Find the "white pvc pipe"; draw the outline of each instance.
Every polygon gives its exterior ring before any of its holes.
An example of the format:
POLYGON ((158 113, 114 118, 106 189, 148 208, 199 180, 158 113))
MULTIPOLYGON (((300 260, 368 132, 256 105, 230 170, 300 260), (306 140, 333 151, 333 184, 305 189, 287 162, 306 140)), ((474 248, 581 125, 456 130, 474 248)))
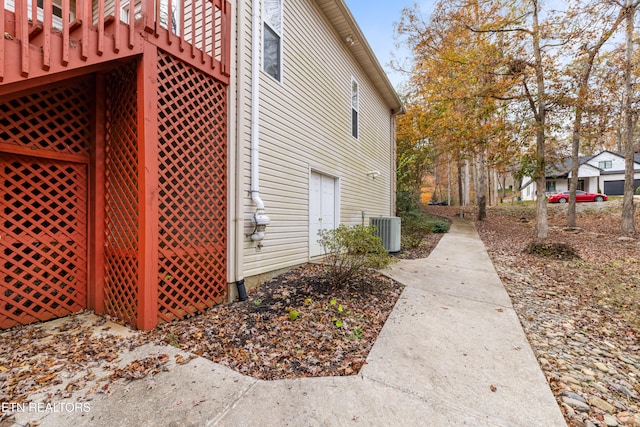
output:
POLYGON ((270 221, 264 210, 264 205, 259 193, 259 101, 260 53, 260 28, 261 4, 260 0, 254 0, 252 5, 253 9, 252 24, 252 73, 251 118, 252 122, 251 127, 251 187, 250 189, 252 200, 256 207, 256 211, 253 218, 256 228, 251 236, 251 240, 259 242, 263 240, 265 235, 265 229, 270 221))
POLYGON ((251 88, 252 92, 251 101, 251 118, 252 122, 251 127, 251 186, 250 188, 252 200, 260 214, 264 212, 264 204, 259 194, 259 96, 260 50, 260 12, 261 0, 253 0, 252 33, 252 81, 251 88))

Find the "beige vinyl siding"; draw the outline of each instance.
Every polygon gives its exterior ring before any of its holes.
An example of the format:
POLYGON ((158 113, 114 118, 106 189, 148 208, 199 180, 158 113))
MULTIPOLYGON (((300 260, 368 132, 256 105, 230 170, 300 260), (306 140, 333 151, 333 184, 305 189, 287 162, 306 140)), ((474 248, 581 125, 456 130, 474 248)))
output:
MULTIPOLYGON (((360 224, 363 209, 368 216, 391 215, 391 149, 390 145, 391 131, 390 110, 357 63, 344 43, 334 32, 313 0, 284 0, 283 49, 283 65, 282 84, 261 71, 260 104, 260 194, 271 222, 260 250, 246 238, 244 248, 244 273, 246 277, 307 262, 309 246, 309 175, 312 170, 338 178, 339 210, 337 219, 340 223, 360 224), (359 83, 359 140, 351 136, 351 87, 352 77, 359 83), (375 181, 365 174, 374 169, 382 174, 375 181)), ((248 195, 245 200, 245 223, 249 223, 255 209, 248 195)), ((245 164, 249 169, 250 155, 247 151, 245 164)), ((248 170, 244 173, 248 183, 250 174, 248 170)), ((247 101, 251 94, 242 94, 247 101)), ((245 234, 252 232, 248 225, 245 234)))

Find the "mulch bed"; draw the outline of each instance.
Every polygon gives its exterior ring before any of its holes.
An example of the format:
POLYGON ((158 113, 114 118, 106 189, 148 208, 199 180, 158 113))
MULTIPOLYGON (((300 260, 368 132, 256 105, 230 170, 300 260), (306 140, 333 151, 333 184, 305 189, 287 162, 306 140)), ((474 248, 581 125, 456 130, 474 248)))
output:
POLYGON ((227 305, 219 305, 196 317, 163 325, 151 333, 154 338, 227 366, 244 374, 267 380, 302 377, 351 375, 359 371, 403 288, 400 284, 382 275, 376 275, 357 285, 335 288, 328 285, 318 265, 306 265, 285 273, 262 285, 249 294, 248 300, 227 305))
MULTIPOLYGON (((0 400, 11 402, 25 402, 35 393, 46 393, 51 398, 68 398, 81 392, 81 399, 89 399, 92 393, 109 393, 111 382, 138 380, 167 369, 168 356, 161 354, 145 359, 135 360, 125 366, 117 367, 121 351, 131 350, 148 343, 169 344, 227 366, 243 374, 267 380, 304 377, 353 375, 359 372, 404 287, 379 273, 358 284, 336 288, 328 285, 318 265, 305 265, 281 275, 249 292, 247 301, 218 305, 201 314, 182 320, 164 324, 149 332, 136 332, 131 336, 108 335, 97 338, 91 334, 108 319, 101 315, 94 324, 83 324, 80 316, 70 316, 56 329, 58 333, 52 337, 43 331, 39 324, 21 326, 0 332, 0 400), (94 373, 98 371, 103 372, 98 379, 94 373)), ((420 248, 403 251, 395 256, 402 259, 427 257, 443 235, 436 234, 427 236, 420 248)), ((187 363, 191 359, 176 355, 175 364, 187 363)), ((0 422, 8 415, 2 414, 0 422)))

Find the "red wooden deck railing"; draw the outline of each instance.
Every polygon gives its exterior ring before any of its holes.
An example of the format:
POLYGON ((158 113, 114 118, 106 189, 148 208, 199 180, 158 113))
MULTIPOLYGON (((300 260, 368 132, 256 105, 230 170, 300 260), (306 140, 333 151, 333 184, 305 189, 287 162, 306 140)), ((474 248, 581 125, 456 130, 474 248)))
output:
POLYGON ((91 3, 85 0, 1 0, 0 5, 0 36, 0 95, 8 91, 10 84, 36 78, 43 78, 127 57, 142 54, 144 41, 150 43, 226 83, 229 75, 231 6, 227 0, 135 0, 134 7, 130 7, 130 0, 95 0, 91 3))

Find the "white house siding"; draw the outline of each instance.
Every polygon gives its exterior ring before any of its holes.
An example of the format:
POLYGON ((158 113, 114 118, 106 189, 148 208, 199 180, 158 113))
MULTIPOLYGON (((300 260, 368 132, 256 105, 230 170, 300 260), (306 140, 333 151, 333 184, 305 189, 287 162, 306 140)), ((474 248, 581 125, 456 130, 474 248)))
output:
POLYGON ((597 168, 600 161, 612 161, 612 167, 608 169, 603 170, 603 172, 612 171, 624 171, 625 167, 625 161, 623 157, 607 151, 603 151, 588 161, 587 163, 597 168))
POLYGON ((529 179, 527 180, 526 180, 522 189, 520 192, 520 196, 521 200, 528 201, 530 201, 535 200, 536 186, 536 182, 529 179))
MULTIPOLYGON (((391 148, 392 122, 391 109, 378 93, 343 41, 339 38, 313 0, 283 0, 283 61, 282 84, 265 73, 260 72, 260 194, 271 222, 260 248, 247 238, 244 242, 244 276, 249 277, 309 261, 309 179, 311 170, 337 178, 338 186, 338 223, 360 224, 362 210, 369 216, 391 215, 391 184, 394 171, 391 148), (353 77, 359 84, 359 141, 351 137, 351 83, 353 77), (374 180, 365 172, 378 170, 381 175, 374 180)), ((250 120, 238 127, 238 137, 243 138, 244 180, 247 190, 250 179, 250 120)), ((250 119, 250 74, 248 68, 239 71, 247 83, 237 102, 244 110, 241 115, 250 119)), ((243 216, 246 234, 252 233, 251 219, 255 209, 249 194, 245 193, 243 216)), ((250 52, 247 48, 240 59, 245 68, 250 66, 250 52)), ((241 24, 248 28, 238 30, 250 34, 250 20, 242 20, 241 24)), ((245 10, 250 11, 250 2, 246 1, 245 10)))

